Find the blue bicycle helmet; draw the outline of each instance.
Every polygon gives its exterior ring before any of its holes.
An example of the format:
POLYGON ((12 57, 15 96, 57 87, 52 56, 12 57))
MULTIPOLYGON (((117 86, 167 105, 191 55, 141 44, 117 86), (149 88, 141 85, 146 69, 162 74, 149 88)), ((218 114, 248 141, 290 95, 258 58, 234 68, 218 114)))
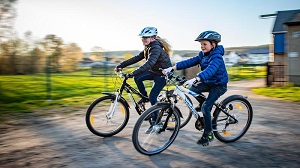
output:
POLYGON ((206 40, 210 41, 211 42, 215 42, 217 43, 221 41, 221 35, 218 33, 214 31, 209 31, 211 30, 203 32, 195 39, 195 41, 206 40))
POLYGON ((157 34, 157 28, 153 27, 146 27, 140 32, 139 36, 149 37, 154 36, 158 35, 157 34))

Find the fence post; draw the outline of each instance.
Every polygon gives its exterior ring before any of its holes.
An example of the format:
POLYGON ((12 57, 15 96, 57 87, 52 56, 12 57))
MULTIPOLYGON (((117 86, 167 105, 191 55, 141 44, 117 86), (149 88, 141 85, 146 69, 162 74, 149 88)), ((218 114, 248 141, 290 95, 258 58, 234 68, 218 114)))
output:
POLYGON ((46 87, 47 97, 47 101, 52 101, 51 94, 51 56, 48 56, 46 62, 46 87))
POLYGON ((266 80, 266 84, 268 88, 270 85, 269 79, 270 71, 270 66, 268 61, 266 64, 267 71, 266 80))

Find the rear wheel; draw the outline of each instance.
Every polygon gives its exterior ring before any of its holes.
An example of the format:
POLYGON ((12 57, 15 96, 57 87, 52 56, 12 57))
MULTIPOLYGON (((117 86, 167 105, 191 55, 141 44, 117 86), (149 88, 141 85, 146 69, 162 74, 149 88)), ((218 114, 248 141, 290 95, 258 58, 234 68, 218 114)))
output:
POLYGON ((239 139, 246 133, 250 126, 252 121, 253 116, 253 112, 252 107, 248 100, 242 97, 231 97, 233 98, 225 99, 222 103, 222 105, 229 115, 228 115, 220 110, 216 111, 214 115, 213 124, 213 128, 215 137, 219 140, 223 142, 233 142, 239 139))
POLYGON ((117 101, 115 101, 115 96, 113 95, 108 95, 110 96, 106 96, 96 99, 89 107, 86 114, 86 123, 89 130, 96 135, 104 137, 107 137, 112 136, 122 131, 128 122, 129 118, 129 110, 127 106, 125 104, 124 100, 120 99, 117 101))
POLYGON ((132 141, 137 151, 143 154, 148 155, 152 155, 157 154, 163 151, 169 147, 173 142, 177 136, 179 130, 180 124, 180 120, 177 109, 175 107, 174 112, 170 107, 156 105, 151 107, 142 114, 139 118, 134 127, 132 135, 132 141), (148 118, 152 117, 154 113, 159 113, 156 121, 149 122, 148 118), (173 129, 168 129, 168 125, 172 125, 173 129), (148 129, 151 128, 151 131, 148 129))

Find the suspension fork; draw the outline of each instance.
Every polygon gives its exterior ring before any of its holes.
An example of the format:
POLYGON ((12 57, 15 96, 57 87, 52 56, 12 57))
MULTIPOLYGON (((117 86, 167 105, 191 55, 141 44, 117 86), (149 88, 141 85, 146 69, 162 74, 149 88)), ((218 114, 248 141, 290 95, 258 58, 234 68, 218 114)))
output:
POLYGON ((116 92, 115 95, 114 103, 111 103, 109 110, 106 115, 107 119, 111 119, 113 116, 115 112, 115 110, 118 104, 118 100, 120 95, 119 92, 116 92))
POLYGON ((111 103, 109 110, 106 115, 107 119, 109 119, 113 118, 115 111, 116 108, 118 104, 118 101, 120 98, 124 89, 126 89, 126 84, 127 84, 126 82, 127 78, 124 78, 124 79, 120 88, 120 89, 117 90, 114 95, 115 95, 114 103, 111 103))
POLYGON ((159 133, 165 131, 167 127, 168 123, 168 122, 170 118, 174 112, 175 106, 173 103, 167 102, 157 102, 157 104, 155 105, 162 106, 162 110, 157 117, 156 121, 155 122, 156 125, 159 121, 161 121, 162 118, 165 113, 166 110, 168 110, 167 114, 166 121, 163 126, 160 130, 159 133))

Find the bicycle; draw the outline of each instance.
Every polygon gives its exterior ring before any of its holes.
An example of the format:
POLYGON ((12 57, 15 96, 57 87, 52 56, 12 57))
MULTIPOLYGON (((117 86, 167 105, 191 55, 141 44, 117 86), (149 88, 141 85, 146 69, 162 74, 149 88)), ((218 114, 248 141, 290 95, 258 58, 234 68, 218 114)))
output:
MULTIPOLYGON (((86 115, 86 124, 89 130, 95 135, 105 137, 109 137, 117 134, 124 129, 128 122, 130 114, 129 111, 130 106, 126 99, 122 95, 124 90, 127 92, 129 97, 136 112, 140 115, 146 110, 145 103, 139 103, 134 100, 133 94, 137 95, 139 98, 143 98, 144 100, 149 101, 149 98, 144 96, 138 91, 132 87, 128 82, 127 84, 128 77, 126 77, 126 73, 119 71, 119 75, 117 74, 116 80, 120 78, 123 79, 122 83, 119 89, 117 89, 115 93, 106 92, 102 92, 105 96, 98 98, 93 102, 91 104, 87 110, 86 115)), ((177 98, 172 95, 172 90, 166 90, 159 95, 159 101, 168 102, 174 101, 173 99, 177 98)), ((183 122, 182 127, 186 125, 191 118, 192 112, 190 111, 182 113, 177 106, 173 108, 180 114, 180 118, 183 122)), ((170 130, 174 129, 171 120, 168 125, 168 129, 170 130)), ((149 124, 151 121, 150 116, 149 118, 149 124)))
MULTIPOLYGON (((141 153, 147 155, 154 155, 160 153, 169 147, 177 137, 179 130, 180 121, 178 112, 174 109, 176 102, 159 102, 145 111, 138 119, 134 127, 132 135, 132 141, 136 150, 141 153), (144 130, 149 128, 149 123, 144 122, 148 116, 158 111, 158 116, 154 124, 151 124, 153 128, 151 133, 145 135, 144 130), (171 117, 174 122, 174 129, 172 130, 167 129, 167 124, 171 117)), ((253 110, 251 105, 247 98, 240 95, 232 95, 225 98, 221 103, 214 103, 215 109, 213 113, 212 120, 213 134, 219 141, 227 143, 236 141, 242 137, 247 131, 251 124, 253 115, 253 110)), ((206 96, 202 94, 198 94, 182 86, 187 81, 185 78, 175 75, 172 72, 167 74, 169 80, 176 84, 176 87, 173 94, 178 96, 183 99, 186 104, 193 114, 196 119, 195 126, 196 129, 202 131, 204 128, 204 122, 203 117, 201 117, 199 113, 201 109, 202 103, 206 100, 206 96), (199 108, 194 108, 190 100, 186 98, 185 93, 186 93, 194 97, 199 103, 199 108)))

